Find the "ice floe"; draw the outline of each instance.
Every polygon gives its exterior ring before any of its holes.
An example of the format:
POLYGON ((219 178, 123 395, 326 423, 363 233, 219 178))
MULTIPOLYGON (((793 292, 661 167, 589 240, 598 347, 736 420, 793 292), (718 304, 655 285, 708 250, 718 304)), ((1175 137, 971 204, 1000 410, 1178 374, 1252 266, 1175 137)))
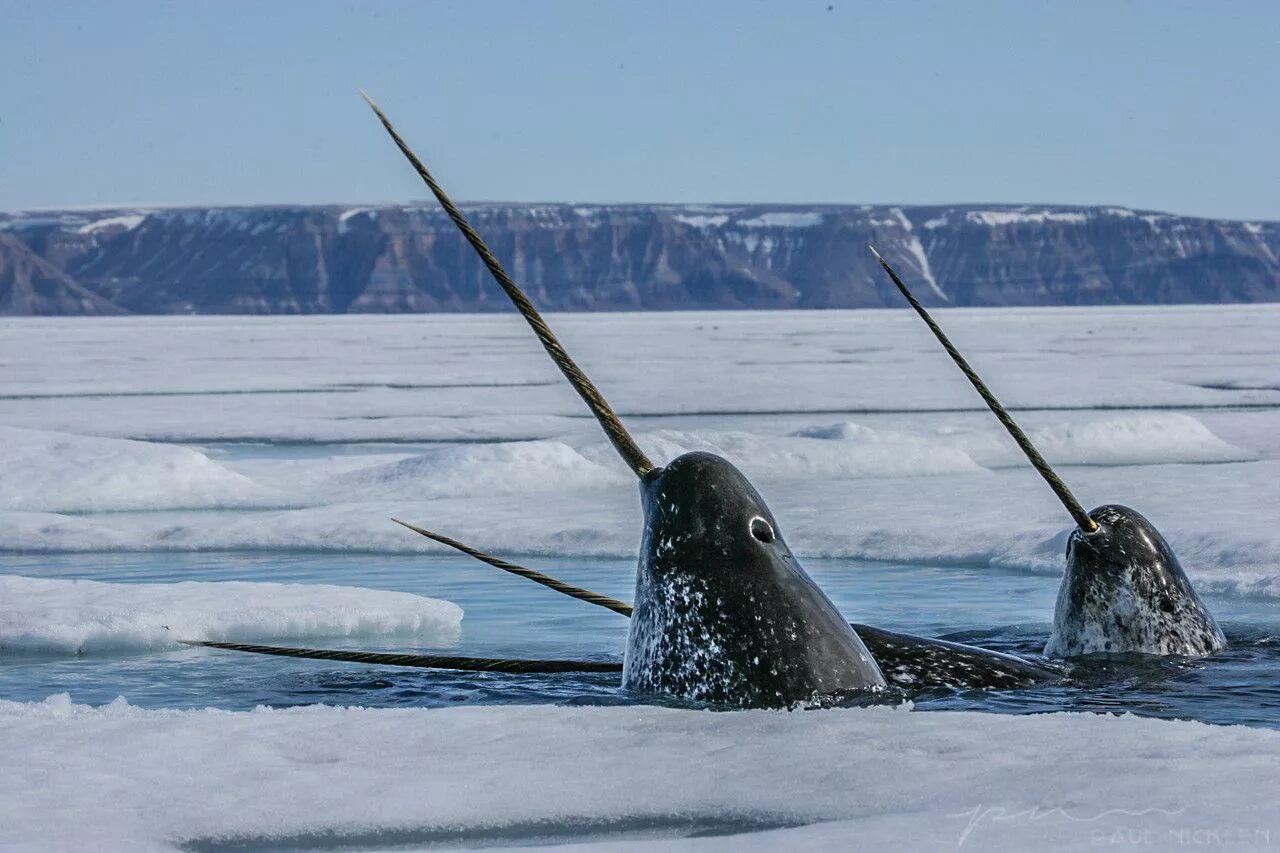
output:
POLYGON ((240 642, 285 641, 297 643, 320 638, 413 637, 446 644, 456 636, 463 611, 450 602, 399 592, 327 585, 242 582, 119 583, 0 575, 0 656, 29 655, 98 655, 178 649, 180 640, 210 640, 240 642))
MULTIPOLYGON (((1173 463, 1217 463, 1257 460, 1258 453, 1231 445, 1212 433, 1202 422, 1188 415, 1162 412, 1098 418, 1026 431, 1038 450, 1053 464, 1122 466, 1173 463)), ((941 428, 926 434, 880 431, 848 421, 802 429, 797 435, 883 445, 890 452, 895 444, 914 444, 958 451, 984 467, 1005 467, 1026 465, 1026 458, 1002 429, 992 424, 984 428, 941 428)))
POLYGON ((286 494, 257 485, 253 481, 210 460, 205 454, 187 447, 5 427, 0 427, 0 508, 60 512, 138 510, 181 507, 214 508, 288 503, 286 494))
POLYGON ((904 707, 805 712, 707 712, 655 708, 491 707, 397 710, 316 707, 246 712, 141 710, 121 700, 98 709, 76 704, 64 693, 37 703, 0 702, 0 747, 14 773, 0 773, 0 848, 44 850, 419 849, 431 846, 590 844, 592 849, 721 851, 846 849, 1079 850, 1149 838, 1151 849, 1264 849, 1280 836, 1274 805, 1274 780, 1280 765, 1280 732, 1131 717, 1061 713, 1026 717, 960 712, 915 713, 904 707))

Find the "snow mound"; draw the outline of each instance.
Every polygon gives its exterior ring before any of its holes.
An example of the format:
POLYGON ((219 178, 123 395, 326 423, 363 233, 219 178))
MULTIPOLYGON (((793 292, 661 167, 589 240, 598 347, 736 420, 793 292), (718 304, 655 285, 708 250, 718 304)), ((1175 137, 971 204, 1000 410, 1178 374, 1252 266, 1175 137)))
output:
POLYGON ((1280 835, 1273 799, 1280 732, 1177 721, 1064 713, 1020 717, 962 712, 921 713, 895 708, 799 712, 707 712, 654 708, 488 707, 386 710, 320 707, 245 712, 141 710, 121 699, 100 709, 76 704, 63 693, 39 703, 0 702, 0 749, 17 772, 0 774, 0 848, 56 850, 291 849, 421 849, 438 845, 483 847, 486 841, 521 847, 550 842, 616 849, 725 851, 770 850, 1076 850, 1115 845, 1113 838, 1151 838, 1143 849, 1264 849, 1280 835))
MULTIPOLYGON (((694 431, 662 430, 638 435, 637 440, 656 463, 663 464, 688 451, 706 451, 722 456, 735 464, 750 478, 774 479, 896 477, 979 471, 980 467, 962 451, 902 433, 878 431, 849 424, 847 429, 841 426, 843 441, 831 442, 822 434, 803 433, 785 437, 775 437, 735 431, 694 431)), ((607 445, 596 445, 583 453, 594 457, 613 452, 607 445)))
POLYGON ((180 648, 179 639, 243 642, 260 641, 303 641, 318 638, 387 636, 415 636, 450 642, 457 633, 463 610, 453 603, 404 593, 327 585, 232 582, 184 582, 163 584, 113 583, 0 575, 0 656, 17 654, 68 655, 145 652, 180 648))
POLYGON ((120 439, 103 438, 0 426, 0 509, 55 512, 141 510, 172 508, 244 507, 295 503, 285 493, 264 487, 210 460, 206 455, 191 448, 120 439))
POLYGON ((1046 209, 1037 211, 1024 210, 970 211, 966 213, 966 219, 971 223, 994 227, 1028 224, 1042 224, 1048 222, 1055 222, 1073 224, 1082 224, 1088 220, 1088 216, 1082 212, 1057 212, 1046 209))
MULTIPOLYGON (((1193 416, 1175 413, 1150 413, 1102 419, 1079 424, 1063 424, 1029 431, 1030 439, 1051 463, 1070 465, 1146 465, 1176 463, 1210 463, 1252 461, 1258 458, 1257 453, 1234 446, 1222 440, 1193 416)), ((980 433, 968 431, 942 432, 941 436, 952 440, 980 464, 1003 467, 1023 463, 1026 459, 995 424, 991 430, 980 433)))
POLYGON ((147 217, 142 214, 130 214, 99 219, 80 227, 77 231, 81 234, 89 234, 100 230, 117 227, 123 230, 131 230, 137 227, 147 217))
POLYGON ((721 227, 727 223, 729 219, 728 215, 720 214, 718 215, 676 215, 671 218, 684 224, 701 229, 721 227))
POLYGON ((424 499, 449 496, 510 494, 615 485, 626 481, 620 471, 590 460, 566 444, 554 441, 529 441, 441 447, 400 461, 372 466, 338 475, 321 484, 320 488, 353 499, 424 499))
MULTIPOLYGON (((1257 460, 1259 454, 1224 442, 1193 416, 1175 413, 1154 413, 1114 417, 1079 423, 1064 423, 1026 431, 1034 444, 1051 463, 1065 465, 1149 465, 1173 463, 1213 463, 1257 460)), ((1027 463, 1025 457, 997 423, 983 429, 945 427, 924 433, 874 429, 847 421, 803 428, 792 435, 884 446, 915 446, 921 454, 929 448, 962 452, 977 464, 987 467, 1016 467, 1027 463)))
POLYGON ((743 227, 752 228, 810 228, 821 224, 825 218, 825 214, 818 212, 775 211, 762 214, 750 219, 740 220, 736 224, 743 227))

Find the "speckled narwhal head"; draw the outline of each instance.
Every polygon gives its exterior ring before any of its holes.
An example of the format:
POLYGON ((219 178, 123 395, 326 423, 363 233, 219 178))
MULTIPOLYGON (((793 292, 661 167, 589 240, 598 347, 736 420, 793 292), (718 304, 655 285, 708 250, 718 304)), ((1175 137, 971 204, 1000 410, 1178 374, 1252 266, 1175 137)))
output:
POLYGON ((1171 549, 1156 529, 1136 511, 1112 504, 1087 512, 978 375, 876 249, 870 249, 901 292, 1057 496, 1078 526, 1069 537, 1066 571, 1055 609, 1054 629, 1045 649, 1046 656, 1066 657, 1096 653, 1141 653, 1159 655, 1206 655, 1225 646, 1225 638, 1191 586, 1171 549))
POLYGON ((1046 655, 1058 657, 1115 653, 1203 656, 1223 648, 1226 640, 1215 621, 1196 594, 1168 543, 1147 519, 1132 508, 1107 504, 1088 513, 1098 527, 1092 533, 1076 528, 1068 539, 1066 570, 1055 608, 1054 630, 1046 647, 1046 655))
POLYGON ((384 127, 537 336, 551 358, 590 409, 622 460, 640 478, 646 521, 636 603, 624 671, 625 686, 687 698, 729 702, 741 706, 780 706, 845 689, 878 688, 885 684, 878 667, 852 629, 797 564, 776 532, 771 513, 744 477, 730 463, 709 454, 689 454, 662 468, 656 467, 635 442, 607 401, 567 352, 518 285, 379 108, 366 97, 384 127), (717 610, 703 605, 718 601, 717 610))
POLYGON ((822 695, 884 686, 883 675, 862 641, 790 552, 767 505, 750 483, 730 462, 712 454, 695 451, 645 475, 640 484, 645 523, 624 671, 624 684, 631 689, 744 706, 786 706, 822 695))

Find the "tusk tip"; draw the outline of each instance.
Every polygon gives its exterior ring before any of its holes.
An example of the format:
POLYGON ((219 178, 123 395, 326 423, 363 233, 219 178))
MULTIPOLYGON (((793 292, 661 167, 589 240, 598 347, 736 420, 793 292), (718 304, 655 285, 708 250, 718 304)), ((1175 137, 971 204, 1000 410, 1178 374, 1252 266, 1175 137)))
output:
POLYGON ((885 263, 884 259, 881 255, 876 249, 873 245, 868 244, 868 248, 871 253, 881 264, 885 263))
POLYGON ((383 124, 389 126, 389 119, 378 105, 364 90, 360 90, 360 95, 365 101, 383 124))
MULTIPOLYGON (((411 531, 437 541, 443 541, 440 535, 416 525, 393 517, 392 521, 411 531)), ((444 544, 448 544, 446 541, 444 544)))

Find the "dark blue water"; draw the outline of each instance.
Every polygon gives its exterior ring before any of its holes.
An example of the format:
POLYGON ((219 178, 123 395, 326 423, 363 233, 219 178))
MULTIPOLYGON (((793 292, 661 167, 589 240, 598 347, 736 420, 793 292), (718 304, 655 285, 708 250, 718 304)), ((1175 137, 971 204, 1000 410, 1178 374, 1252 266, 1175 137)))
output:
MULTIPOLYGON (((79 703, 103 704, 123 695, 133 705, 156 708, 287 706, 320 703, 377 707, 444 706, 463 704, 627 704, 642 701, 620 689, 616 674, 513 675, 419 670, 266 657, 199 649, 164 653, 85 657, 0 657, 0 698, 29 701, 66 691, 79 703)), ((124 582, 247 580, 337 584, 405 591, 452 600, 466 609, 461 636, 450 646, 418 646, 412 650, 486 656, 622 658, 628 620, 460 557, 264 553, 130 554, 0 556, 0 573, 124 582)), ((1280 728, 1280 608, 1268 600, 1208 596, 1207 601, 1230 639, 1229 649, 1207 660, 1115 661, 1075 668, 1071 683, 1004 692, 932 690, 910 696, 918 709, 964 709, 1006 713, 1031 713, 1068 710, 1118 712, 1280 728)), ((810 559, 806 565, 848 618, 888 628, 966 641, 1025 655, 1037 655, 1047 638, 1058 578, 983 569, 854 563, 810 559)), ((526 557, 523 562, 589 588, 629 601, 634 569, 629 561, 526 557)), ((341 638, 316 646, 405 651, 405 645, 341 638)))

